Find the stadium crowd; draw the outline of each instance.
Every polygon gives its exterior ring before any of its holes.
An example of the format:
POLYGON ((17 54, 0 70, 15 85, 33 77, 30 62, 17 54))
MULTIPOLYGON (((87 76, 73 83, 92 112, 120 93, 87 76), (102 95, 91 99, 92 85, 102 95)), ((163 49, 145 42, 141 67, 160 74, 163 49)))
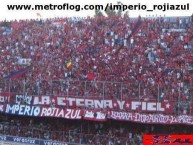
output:
MULTIPOLYGON (((17 94, 34 95, 44 95, 98 97, 125 99, 135 98, 146 99, 154 99, 185 102, 191 101, 193 74, 192 72, 193 68, 193 23, 191 17, 177 18, 144 18, 132 19, 128 17, 98 17, 85 19, 73 18, 59 18, 43 20, 25 20, 6 22, 0 22, 0 74, 1 82, 0 84, 1 92, 13 92, 17 94), (30 66, 28 71, 21 77, 13 79, 4 79, 11 73, 27 67, 30 66)), ((134 123, 110 121, 104 122, 100 122, 77 120, 65 120, 53 118, 35 118, 10 116, 1 114, 0 119, 0 134, 34 138, 92 145, 140 145, 142 142, 142 134, 147 133, 163 134, 166 133, 192 133, 191 126, 179 126, 146 125, 134 123)))
POLYGON ((32 68, 23 77, 12 80, 1 79, 1 88, 3 92, 9 91, 18 93, 22 93, 36 95, 57 95, 86 96, 97 97, 120 98, 144 98, 155 99, 158 97, 162 100, 174 100, 189 101, 191 92, 193 76, 192 74, 193 50, 193 25, 191 17, 179 18, 166 18, 162 17, 156 18, 144 18, 132 19, 128 17, 99 17, 95 18, 77 19, 79 18, 59 18, 43 20, 25 20, 6 22, 1 22, 0 33, 0 71, 0 78, 4 78, 12 72, 20 70, 30 64, 32 68), (28 62, 17 63, 20 61, 28 58, 28 62), (137 24, 139 29, 134 30, 137 24), (136 23, 139 21, 143 23, 136 23))
POLYGON ((171 126, 163 125, 155 125, 141 124, 125 122, 110 121, 106 122, 98 122, 78 120, 79 121, 73 120, 68 120, 52 118, 38 118, 22 117, 5 115, 1 114, 0 130, 0 134, 7 135, 18 136, 22 137, 39 139, 65 142, 69 145, 81 144, 86 145, 142 145, 142 138, 143 134, 192 134, 192 126, 175 125, 171 126))

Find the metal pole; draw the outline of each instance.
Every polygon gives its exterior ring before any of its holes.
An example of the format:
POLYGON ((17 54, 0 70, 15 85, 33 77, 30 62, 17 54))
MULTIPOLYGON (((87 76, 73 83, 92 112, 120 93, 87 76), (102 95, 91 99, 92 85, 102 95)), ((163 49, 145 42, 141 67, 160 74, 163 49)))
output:
MULTIPOLYGON (((85 81, 85 89, 84 93, 87 93, 87 81, 85 81)), ((86 94, 84 94, 84 105, 85 103, 85 100, 86 94)), ((84 106, 84 109, 86 109, 86 105, 85 105, 84 106)))
POLYGON ((51 95, 53 95, 53 80, 51 80, 51 95))
POLYGON ((32 138, 34 138, 34 132, 33 134, 34 130, 32 127, 32 138))
POLYGON ((24 82, 23 93, 24 97, 26 93, 26 81, 24 77, 24 82))
POLYGON ((122 102, 123 92, 123 87, 121 82, 121 100, 122 102))
MULTIPOLYGON (((160 100, 160 92, 159 83, 158 86, 158 99, 157 104, 161 101, 160 100)), ((159 105, 157 105, 156 109, 156 111, 159 111, 159 107, 158 109, 159 105)))
POLYGON ((69 130, 69 137, 68 142, 70 143, 71 142, 70 139, 70 134, 71 130, 69 130))
POLYGON ((137 91, 139 91, 138 95, 139 94, 138 98, 140 101, 140 96, 141 96, 140 92, 141 88, 140 81, 139 84, 139 90, 137 91))
POLYGON ((42 90, 41 90, 43 86, 42 83, 42 76, 40 75, 39 90, 39 95, 41 95, 42 90))
POLYGON ((105 82, 103 82, 103 110, 104 108, 104 104, 105 92, 105 82))
POLYGON ((104 100, 105 92, 105 86, 104 88, 105 82, 101 82, 103 83, 103 98, 104 100))
MULTIPOLYGON (((70 88, 66 89, 67 93, 67 101, 69 98, 69 89, 70 88)), ((67 107, 68 109, 69 107, 69 102, 68 100, 67 107)), ((67 87, 68 87, 68 86, 67 85, 67 87)))
POLYGON ((180 103, 180 99, 181 95, 180 92, 181 80, 180 83, 178 91, 179 93, 178 100, 178 110, 177 114, 179 115, 180 103))
POLYGON ((63 136, 63 142, 64 140, 64 129, 65 131, 64 126, 62 126, 63 128, 62 132, 63 136))
POLYGON ((84 93, 88 92, 87 91, 87 81, 85 81, 85 89, 84 93))
POLYGON ((11 79, 9 79, 9 99, 10 97, 11 91, 10 93, 11 89, 11 79))
POLYGON ((40 94, 40 85, 41 79, 39 78, 38 83, 38 85, 36 81, 37 89, 38 97, 40 94))
MULTIPOLYGON (((140 102, 140 94, 139 92, 138 98, 138 102, 140 102)), ((138 85, 139 83, 139 91, 140 93, 140 89, 141 85, 139 81, 138 85)), ((139 109, 138 107, 138 112, 140 112, 139 109)))

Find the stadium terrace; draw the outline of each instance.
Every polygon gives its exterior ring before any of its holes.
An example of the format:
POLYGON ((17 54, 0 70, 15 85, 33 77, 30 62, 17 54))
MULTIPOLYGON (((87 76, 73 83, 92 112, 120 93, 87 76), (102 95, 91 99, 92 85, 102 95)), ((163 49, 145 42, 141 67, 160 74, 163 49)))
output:
MULTIPOLYGON (((127 15, 121 16, 98 16, 91 18, 63 18, 10 21, 4 21, 0 22, 0 111, 0 144, 12 144, 16 145, 29 144, 46 145, 44 144, 87 145, 141 145, 143 141, 143 134, 193 134, 193 101, 192 97, 193 88, 193 16, 181 17, 175 17, 131 18, 127 15)), ((160 6, 155 6, 155 9, 161 9, 164 11, 168 9, 178 9, 177 5, 170 5, 166 3, 160 6)), ((189 5, 178 6, 181 9, 189 9, 189 5)))

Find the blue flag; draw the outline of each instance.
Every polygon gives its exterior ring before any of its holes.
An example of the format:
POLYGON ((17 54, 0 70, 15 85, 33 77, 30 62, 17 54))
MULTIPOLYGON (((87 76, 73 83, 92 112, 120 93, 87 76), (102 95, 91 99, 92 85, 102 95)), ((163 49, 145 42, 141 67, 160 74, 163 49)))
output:
POLYGON ((33 67, 29 66, 28 67, 20 69, 20 70, 10 73, 9 75, 3 78, 4 79, 15 79, 20 77, 24 75, 24 74, 33 67))

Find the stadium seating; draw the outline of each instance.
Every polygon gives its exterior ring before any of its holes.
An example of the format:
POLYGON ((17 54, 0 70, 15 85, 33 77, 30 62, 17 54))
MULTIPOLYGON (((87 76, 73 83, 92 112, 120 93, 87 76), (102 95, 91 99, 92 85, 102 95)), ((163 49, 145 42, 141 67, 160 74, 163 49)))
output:
POLYGON ((190 97, 192 90, 192 82, 193 78, 192 73, 193 32, 192 31, 193 25, 189 17, 181 18, 183 23, 179 24, 178 18, 140 18, 136 19, 116 17, 101 17, 97 18, 88 18, 84 19, 72 18, 59 18, 43 20, 28 20, 12 21, 8 23, 1 22, 0 37, 1 44, 0 45, 1 52, 0 53, 0 78, 4 78, 13 72, 19 71, 29 65, 33 68, 23 76, 15 79, 1 79, 1 92, 7 92, 24 93, 30 95, 62 95, 99 97, 114 98, 140 98, 155 99, 173 101, 190 101, 190 97))
MULTIPOLYGON (((181 111, 191 109, 189 104, 188 109, 186 104, 192 101, 193 61, 193 24, 190 17, 174 18, 159 17, 157 18, 141 18, 133 19, 125 17, 98 17, 85 19, 73 18, 58 18, 43 20, 25 20, 6 22, 0 22, 0 93, 32 95, 46 95, 76 97, 87 97, 111 99, 140 99, 164 101, 168 102, 172 101, 180 103, 176 106, 183 110, 181 111), (178 23, 181 18, 182 23, 178 23)), ((80 120, 71 120, 51 118, 38 118, 18 117, 1 114, 0 118, 0 134, 22 137, 67 142, 79 144, 100 145, 140 145, 142 142, 142 137, 143 133, 192 133, 191 126, 169 126, 164 126, 148 125, 126 122, 117 123, 116 121, 99 122, 80 120)))
POLYGON ((87 145, 142 145, 142 134, 169 134, 171 133, 176 134, 192 134, 192 126, 181 126, 177 125, 172 126, 156 125, 150 125, 146 124, 146 125, 134 123, 112 121, 108 122, 100 122, 68 120, 52 118, 39 118, 21 117, 5 115, 1 114, 0 130, 0 134, 5 135, 23 137, 27 138, 40 139, 49 141, 60 141, 64 143, 69 143, 66 145, 76 145, 78 144, 87 145))

